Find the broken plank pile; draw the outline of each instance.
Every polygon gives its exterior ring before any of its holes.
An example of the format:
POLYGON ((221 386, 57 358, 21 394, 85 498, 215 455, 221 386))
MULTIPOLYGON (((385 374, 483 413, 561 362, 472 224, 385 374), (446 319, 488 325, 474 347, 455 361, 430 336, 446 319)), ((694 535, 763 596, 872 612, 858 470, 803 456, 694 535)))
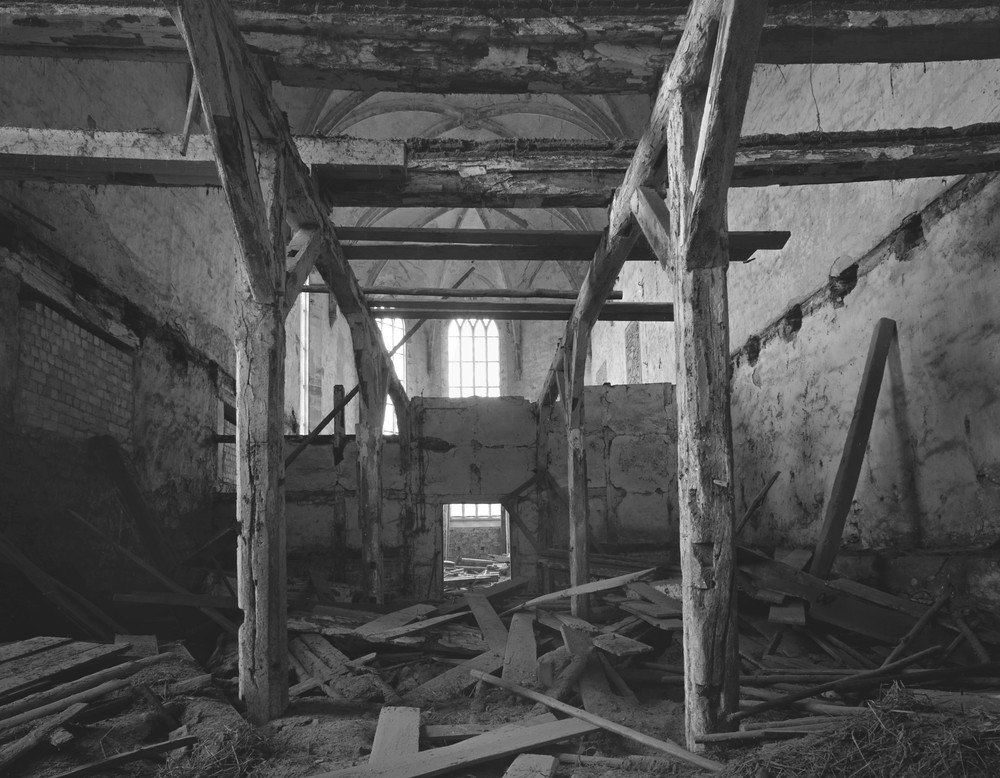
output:
POLYGON ((187 694, 204 687, 210 680, 208 676, 193 674, 180 658, 169 652, 160 652, 154 638, 120 636, 115 644, 89 643, 62 637, 37 637, 0 646, 0 773, 7 775, 23 768, 25 775, 35 774, 38 759, 54 759, 67 768, 58 773, 59 778, 87 775, 103 775, 114 766, 173 752, 195 743, 198 738, 181 731, 151 744, 122 743, 119 749, 107 736, 121 716, 151 719, 146 727, 133 726, 131 731, 152 731, 152 720, 167 716, 174 731, 180 724, 164 709, 159 698, 148 686, 155 681, 165 697, 187 694), (147 714, 130 713, 130 708, 148 704, 154 709, 147 714), (97 759, 91 762, 98 742, 97 759))
POLYGON ((444 565, 444 589, 447 591, 465 587, 499 582, 510 577, 510 560, 508 555, 492 556, 488 559, 461 558, 456 562, 445 560, 444 565))
MULTIPOLYGON (((660 578, 665 568, 651 568, 529 598, 512 599, 525 582, 517 580, 464 593, 460 600, 438 605, 415 603, 383 615, 327 606, 293 619, 292 660, 299 695, 321 695, 339 702, 385 703, 369 763, 326 772, 321 775, 428 775, 463 769, 482 761, 505 758, 551 743, 551 711, 587 727, 560 739, 578 739, 599 730, 620 736, 615 742, 625 755, 593 757, 610 766, 624 767, 624 759, 693 764, 711 772, 720 764, 683 748, 664 733, 659 704, 683 698, 682 613, 678 578, 660 578), (471 708, 473 722, 459 725, 428 723, 456 706, 471 708), (589 621, 573 616, 568 609, 572 596, 591 597, 589 621), (500 709, 510 714, 507 725, 475 724, 476 717, 500 709), (465 634, 463 641, 448 640, 451 634, 465 634)), ((991 631, 946 611, 943 597, 930 604, 917 603, 844 579, 824 581, 803 571, 810 555, 793 551, 778 559, 741 547, 738 558, 740 601, 741 710, 729 720, 734 730, 698 738, 710 748, 736 747, 833 731, 847 718, 868 712, 865 700, 877 700, 888 684, 943 694, 942 685, 965 692, 1000 688, 1000 663, 991 662, 987 645, 1000 642, 991 631)), ((564 753, 562 760, 575 764, 586 758, 564 753)))

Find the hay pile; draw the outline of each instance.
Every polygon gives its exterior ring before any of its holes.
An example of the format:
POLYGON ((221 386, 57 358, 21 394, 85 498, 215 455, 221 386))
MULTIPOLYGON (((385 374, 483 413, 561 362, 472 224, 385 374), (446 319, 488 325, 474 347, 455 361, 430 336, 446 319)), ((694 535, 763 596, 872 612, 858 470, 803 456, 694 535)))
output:
POLYGON ((870 712, 835 722, 829 730, 799 739, 767 745, 739 760, 730 761, 721 775, 725 778, 815 778, 819 776, 862 778, 933 778, 954 776, 991 778, 1000 775, 1000 716, 981 709, 964 714, 940 712, 925 699, 896 684, 877 702, 869 702, 870 712))
POLYGON ((155 773, 156 778, 247 778, 258 773, 257 769, 264 765, 272 754, 272 748, 269 739, 248 725, 225 729, 215 738, 197 743, 190 752, 172 759, 155 773))

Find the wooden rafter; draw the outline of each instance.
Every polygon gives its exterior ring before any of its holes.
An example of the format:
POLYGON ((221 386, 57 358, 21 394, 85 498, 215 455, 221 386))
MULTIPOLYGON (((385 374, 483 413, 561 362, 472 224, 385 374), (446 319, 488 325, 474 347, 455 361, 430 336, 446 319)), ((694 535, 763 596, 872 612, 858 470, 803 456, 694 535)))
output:
MULTIPOLYGON (((589 3, 583 16, 577 3, 549 4, 551 16, 531 17, 512 11, 500 19, 491 14, 496 8, 489 3, 438 4, 438 9, 379 8, 376 13, 331 2, 292 4, 236 0, 236 18, 250 48, 266 57, 277 78, 288 85, 363 90, 493 93, 541 92, 594 93, 654 92, 657 79, 676 48, 684 22, 683 3, 665 10, 626 15, 612 3, 589 3)), ((759 61, 775 63, 915 62, 1000 57, 1000 10, 995 6, 969 0, 908 9, 888 7, 874 0, 779 5, 769 16, 759 61)), ((122 2, 49 4, 35 1, 0 3, 0 54, 171 62, 186 62, 186 53, 166 15, 160 9, 122 2)))
MULTIPOLYGON (((499 320, 555 320, 566 321, 573 312, 574 304, 569 302, 528 302, 524 301, 498 302, 448 300, 440 301, 405 301, 378 299, 372 301, 373 313, 379 317, 390 317, 406 319, 439 319, 488 317, 499 320)), ((598 318, 604 321, 673 321, 673 305, 669 303, 614 302, 603 307, 598 318)))
MULTIPOLYGON (((634 153, 635 143, 552 141, 531 143, 514 142, 398 141, 296 137, 295 142, 303 161, 318 178, 325 201, 332 205, 357 206, 392 205, 459 207, 493 206, 514 207, 607 207, 634 153)), ((737 151, 731 185, 737 187, 810 185, 970 174, 1000 170, 1000 124, 986 124, 957 128, 926 128, 850 133, 813 133, 743 138, 737 151)), ((0 131, 0 179, 145 186, 220 186, 210 139, 201 135, 192 136, 186 154, 181 155, 182 135, 2 127, 0 131)), ((348 233, 341 240, 359 239, 348 233)), ((263 143, 253 142, 258 154, 263 143)))

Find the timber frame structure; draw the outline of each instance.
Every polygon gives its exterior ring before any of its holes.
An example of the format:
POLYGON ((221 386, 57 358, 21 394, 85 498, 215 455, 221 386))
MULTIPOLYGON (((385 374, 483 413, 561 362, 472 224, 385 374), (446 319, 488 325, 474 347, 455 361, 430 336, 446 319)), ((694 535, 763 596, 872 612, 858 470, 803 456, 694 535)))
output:
MULTIPOLYGON (((348 262, 356 258, 448 259, 450 235, 335 228, 329 208, 340 205, 408 206, 601 207, 609 212, 604 232, 530 234, 516 229, 475 236, 481 256, 501 260, 565 253, 565 261, 590 262, 574 303, 498 302, 494 316, 569 319, 538 400, 544 425, 557 398, 563 400, 568 445, 571 585, 588 581, 588 521, 583 386, 591 328, 602 315, 674 321, 677 340, 681 533, 688 748, 696 749, 695 737, 724 729, 737 708, 734 579, 734 511, 726 273, 729 263, 784 244, 788 233, 729 233, 726 206, 728 188, 869 181, 1000 170, 1000 127, 739 138, 754 63, 914 62, 1000 57, 1000 6, 964 1, 903 11, 860 0, 775 3, 768 12, 765 0, 692 0, 689 9, 636 1, 633 14, 604 1, 546 3, 550 17, 524 13, 527 2, 511 0, 508 24, 479 12, 458 17, 446 2, 372 11, 319 2, 309 14, 273 1, 181 0, 167 8, 107 3, 0 2, 0 55, 192 63, 192 106, 201 103, 209 134, 192 136, 0 127, 0 178, 135 186, 222 187, 240 248, 236 302, 239 602, 244 615, 239 644, 241 694, 254 721, 280 715, 288 699, 282 404, 285 318, 315 266, 350 327, 361 400, 359 487, 368 596, 380 603, 384 598, 380 516, 382 429, 386 395, 392 397, 405 439, 409 401, 374 321, 387 311, 418 318, 485 310, 484 303, 419 305, 374 298, 406 291, 361 287, 348 262), (637 143, 394 141, 294 137, 272 93, 272 82, 368 91, 606 94, 636 91, 655 96, 649 125, 637 143), (644 308, 607 302, 626 261, 655 261, 673 275, 679 296, 644 308), (382 240, 371 255, 340 240, 382 240)), ((573 613, 587 614, 586 596, 577 596, 573 613)), ((446 297, 447 289, 411 291, 446 297)))

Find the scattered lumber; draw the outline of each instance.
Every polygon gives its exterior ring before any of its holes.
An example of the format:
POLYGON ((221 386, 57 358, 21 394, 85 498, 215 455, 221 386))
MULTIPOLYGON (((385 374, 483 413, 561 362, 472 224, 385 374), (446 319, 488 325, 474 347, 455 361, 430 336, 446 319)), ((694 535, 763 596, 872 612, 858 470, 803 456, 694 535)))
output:
POLYGON ((148 757, 186 747, 198 743, 198 738, 193 736, 185 736, 139 748, 60 773, 50 778, 81 778, 94 775, 107 775, 110 769, 148 757))
POLYGON ((500 654, 506 654, 508 639, 508 630, 485 595, 477 592, 466 592, 464 597, 471 610, 490 649, 500 654))
POLYGON ((0 647, 0 663, 43 651, 72 642, 72 638, 58 637, 36 637, 8 644, 0 647))
POLYGON ((490 673, 500 670, 503 666, 504 660, 503 656, 493 651, 489 651, 452 668, 410 691, 403 698, 408 705, 423 707, 445 700, 461 692, 471 686, 474 682, 471 671, 490 673))
POLYGON ((582 595, 591 594, 618 588, 633 581, 641 580, 655 573, 658 568, 650 568, 614 577, 582 584, 546 594, 531 599, 512 610, 520 610, 533 607, 541 604, 582 595))
POLYGON ((22 737, 0 748, 0 770, 4 770, 8 766, 41 744, 54 731, 73 720, 77 716, 86 708, 86 703, 77 703, 70 706, 22 737))
POLYGON ((547 696, 478 671, 471 671, 474 678, 500 687, 585 722, 614 733, 712 772, 719 772, 724 765, 690 752, 673 742, 656 739, 634 730, 590 713, 547 696))
POLYGON ((148 657, 115 666, 22 698, 16 701, 0 706, 0 720, 67 698, 78 693, 93 689, 107 682, 130 676, 142 669, 152 666, 173 657, 171 653, 164 653, 152 657, 148 657))
POLYGON ((0 665, 0 698, 7 697, 19 692, 36 682, 50 679, 61 673, 79 668, 102 659, 114 657, 126 652, 131 648, 129 644, 101 645, 90 643, 72 643, 62 646, 58 646, 41 653, 32 654, 0 665))
POLYGON ((398 760, 376 764, 368 764, 315 774, 309 778, 425 778, 508 756, 524 753, 537 748, 588 734, 597 730, 596 726, 572 719, 526 727, 505 728, 471 738, 460 743, 426 751, 398 760))
POLYGON ((872 682, 879 683, 892 678, 894 672, 916 663, 940 651, 940 647, 933 647, 874 670, 864 671, 851 676, 823 683, 767 701, 748 709, 738 711, 730 716, 730 721, 734 723, 753 715, 785 706, 789 703, 810 698, 827 691, 835 691, 851 688, 858 688, 859 682, 872 682))

